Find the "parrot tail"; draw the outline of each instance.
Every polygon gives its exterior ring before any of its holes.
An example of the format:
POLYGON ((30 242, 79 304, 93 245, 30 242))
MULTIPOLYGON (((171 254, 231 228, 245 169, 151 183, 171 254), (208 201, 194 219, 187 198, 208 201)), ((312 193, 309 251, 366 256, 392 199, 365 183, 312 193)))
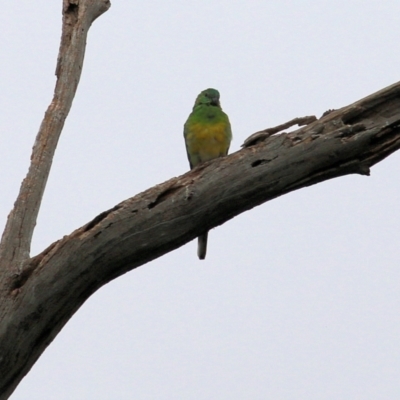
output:
POLYGON ((208 232, 205 233, 198 237, 198 248, 197 253, 200 260, 204 260, 206 256, 207 246, 208 232))

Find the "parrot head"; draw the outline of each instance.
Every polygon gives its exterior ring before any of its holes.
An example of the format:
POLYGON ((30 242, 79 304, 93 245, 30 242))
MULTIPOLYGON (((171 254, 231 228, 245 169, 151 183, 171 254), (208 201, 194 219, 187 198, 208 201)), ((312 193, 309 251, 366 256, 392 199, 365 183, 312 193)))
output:
POLYGON ((208 105, 220 107, 220 104, 219 100, 220 96, 219 92, 215 89, 211 88, 204 90, 197 96, 194 107, 196 107, 200 105, 208 105))

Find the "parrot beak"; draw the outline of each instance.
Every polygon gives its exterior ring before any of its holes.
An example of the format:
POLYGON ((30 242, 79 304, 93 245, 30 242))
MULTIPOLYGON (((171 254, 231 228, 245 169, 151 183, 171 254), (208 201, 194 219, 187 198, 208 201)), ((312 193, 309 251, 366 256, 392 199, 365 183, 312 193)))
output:
POLYGON ((215 106, 220 106, 219 99, 220 98, 215 97, 211 99, 211 104, 215 106))

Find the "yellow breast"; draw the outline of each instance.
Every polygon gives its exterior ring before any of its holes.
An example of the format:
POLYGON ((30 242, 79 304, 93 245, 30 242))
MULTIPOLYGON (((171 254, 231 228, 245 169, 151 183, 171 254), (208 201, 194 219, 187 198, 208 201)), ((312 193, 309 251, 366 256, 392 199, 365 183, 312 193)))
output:
POLYGON ((190 126, 190 130, 187 133, 186 139, 187 149, 193 165, 196 165, 200 162, 207 161, 227 154, 230 142, 229 132, 226 123, 220 121, 219 123, 209 124, 196 123, 190 126))

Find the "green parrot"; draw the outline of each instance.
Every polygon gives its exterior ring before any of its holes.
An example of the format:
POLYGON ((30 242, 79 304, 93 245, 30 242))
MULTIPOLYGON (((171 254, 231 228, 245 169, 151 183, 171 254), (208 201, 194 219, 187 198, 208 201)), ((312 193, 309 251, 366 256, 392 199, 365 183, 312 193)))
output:
MULTIPOLYGON (((187 154, 191 169, 204 162, 223 156, 227 155, 232 137, 231 126, 227 114, 223 112, 219 102, 220 94, 216 89, 209 88, 201 92, 197 97, 192 111, 184 125, 184 136, 187 154)), ((198 249, 197 253, 200 260, 205 259, 207 247, 208 232, 206 232, 198 237, 198 249)))

